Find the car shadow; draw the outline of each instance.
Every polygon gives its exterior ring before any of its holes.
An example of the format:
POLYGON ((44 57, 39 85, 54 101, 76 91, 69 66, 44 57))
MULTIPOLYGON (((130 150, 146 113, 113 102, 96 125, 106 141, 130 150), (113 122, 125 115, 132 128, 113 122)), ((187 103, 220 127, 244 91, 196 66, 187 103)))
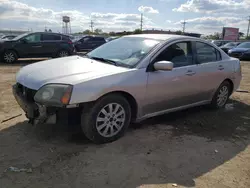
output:
POLYGON ((20 58, 22 59, 18 59, 15 63, 10 63, 12 64, 8 63, 0 62, 0 67, 3 66, 23 66, 34 63, 45 60, 49 59, 47 58, 20 58))
POLYGON ((144 184, 161 184, 174 183, 185 186, 195 186, 194 179, 218 167, 233 158, 244 150, 250 143, 250 106, 239 101, 231 100, 225 109, 215 111, 202 107, 198 107, 153 118, 132 126, 124 137, 112 143, 100 145, 95 145, 90 142, 80 133, 78 126, 69 127, 65 125, 44 125, 32 126, 25 121, 13 125, 0 131, 0 146, 1 150, 0 161, 0 176, 4 184, 14 185, 25 176, 19 174, 13 175, 6 169, 11 166, 23 167, 30 166, 33 170, 32 174, 24 174, 29 179, 23 183, 27 183, 23 187, 32 187, 30 185, 36 185, 38 179, 43 182, 44 187, 48 187, 57 183, 65 183, 66 187, 87 187, 91 186, 100 187, 135 187, 144 184), (56 171, 57 175, 52 177, 56 171), (65 173, 68 175, 65 180, 65 173))

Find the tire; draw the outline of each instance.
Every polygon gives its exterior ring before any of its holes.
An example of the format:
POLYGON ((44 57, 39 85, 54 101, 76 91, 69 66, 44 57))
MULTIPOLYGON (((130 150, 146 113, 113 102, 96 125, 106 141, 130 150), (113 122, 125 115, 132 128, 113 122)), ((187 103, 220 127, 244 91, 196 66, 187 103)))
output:
POLYGON ((57 57, 65 57, 69 56, 69 52, 66 50, 61 50, 57 53, 57 57))
POLYGON ((17 61, 18 57, 15 51, 12 50, 8 50, 3 53, 3 57, 2 58, 5 63, 13 63, 17 61))
POLYGON ((230 83, 228 81, 224 81, 219 87, 215 93, 211 102, 210 107, 212 107, 214 109, 219 109, 224 108, 230 96, 232 91, 232 87, 230 83))
POLYGON ((87 111, 83 110, 81 117, 81 124, 82 130, 86 137, 90 140, 97 144, 101 144, 105 143, 112 142, 123 136, 129 125, 131 120, 131 109, 130 105, 127 100, 123 97, 119 95, 115 94, 111 94, 106 96, 105 96, 98 100, 92 107, 92 108, 87 111), (111 105, 112 109, 113 115, 109 114, 111 105))

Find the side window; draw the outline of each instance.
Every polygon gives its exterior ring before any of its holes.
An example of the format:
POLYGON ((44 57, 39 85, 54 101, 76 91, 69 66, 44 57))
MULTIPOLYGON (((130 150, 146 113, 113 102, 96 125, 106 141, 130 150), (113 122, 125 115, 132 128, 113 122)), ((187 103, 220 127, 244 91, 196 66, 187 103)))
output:
POLYGON ((200 42, 196 42, 197 59, 197 63, 201 63, 200 64, 204 63, 213 62, 221 60, 221 55, 219 51, 213 47, 207 44, 200 42))
POLYGON ((81 38, 81 42, 85 42, 90 41, 91 38, 87 37, 86 37, 82 39, 81 38))
POLYGON ((47 41, 58 40, 56 41, 61 40, 61 36, 59 35, 44 34, 43 34, 42 36, 42 40, 45 41, 47 41))
POLYGON ((69 41, 70 39, 70 38, 66 36, 62 36, 62 40, 65 41, 69 41))
POLYGON ((29 43, 36 42, 40 42, 41 38, 40 40, 41 37, 41 34, 33 34, 29 35, 23 38, 26 39, 27 42, 29 43))
POLYGON ((95 37, 94 36, 93 41, 99 42, 103 42, 104 40, 104 38, 99 37, 95 37))
POLYGON ((171 61, 174 65, 174 67, 179 67, 188 66, 193 64, 193 60, 191 44, 190 42, 181 42, 173 44, 172 45, 168 47, 157 56, 154 62, 159 61, 171 61))

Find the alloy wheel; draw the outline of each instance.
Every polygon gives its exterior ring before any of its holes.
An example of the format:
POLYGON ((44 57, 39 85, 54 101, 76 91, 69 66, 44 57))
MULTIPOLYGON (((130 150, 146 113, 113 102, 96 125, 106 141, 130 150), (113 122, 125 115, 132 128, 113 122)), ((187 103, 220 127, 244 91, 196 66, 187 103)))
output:
POLYGON ((68 56, 68 52, 66 51, 62 51, 60 52, 59 53, 59 57, 64 57, 68 56))
POLYGON ((229 93, 229 90, 227 86, 223 86, 219 91, 218 95, 217 96, 217 104, 219 107, 224 106, 227 101, 229 93))
POLYGON ((15 61, 15 54, 14 54, 11 52, 6 52, 4 55, 4 61, 8 63, 11 63, 15 61))
POLYGON ((122 128, 124 126, 125 120, 126 117, 124 108, 119 104, 117 103, 110 103, 102 108, 98 114, 96 120, 96 128, 99 134, 104 137, 111 137, 117 134, 122 128))

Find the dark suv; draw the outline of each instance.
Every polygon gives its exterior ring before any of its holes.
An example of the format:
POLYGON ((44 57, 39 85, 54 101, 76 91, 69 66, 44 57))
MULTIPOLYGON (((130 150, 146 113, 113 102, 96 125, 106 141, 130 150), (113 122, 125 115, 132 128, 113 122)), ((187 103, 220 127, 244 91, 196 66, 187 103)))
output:
POLYGON ((75 47, 76 51, 80 52, 81 51, 90 51, 102 45, 102 44, 106 43, 106 41, 104 37, 98 36, 85 36, 80 39, 74 42, 75 47))
POLYGON ((16 37, 11 40, 6 40, 0 41, 0 56, 3 61, 7 63, 11 63, 15 62, 18 58, 22 58, 43 57, 62 57, 66 56, 71 55, 74 53, 74 46, 69 36, 56 33, 39 32, 35 32, 33 33, 27 33, 20 35, 16 37))

